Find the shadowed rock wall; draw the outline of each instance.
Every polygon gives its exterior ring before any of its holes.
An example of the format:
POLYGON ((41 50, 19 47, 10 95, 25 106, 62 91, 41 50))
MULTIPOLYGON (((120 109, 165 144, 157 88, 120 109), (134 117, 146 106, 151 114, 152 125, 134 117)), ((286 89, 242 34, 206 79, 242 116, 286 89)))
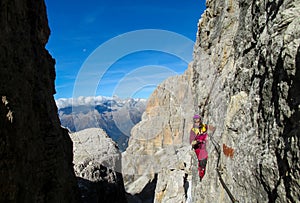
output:
POLYGON ((55 92, 54 85, 55 73, 54 66, 55 62, 45 48, 50 32, 48 25, 44 1, 22 0, 1 0, 0 5, 0 94, 1 98, 0 107, 0 202, 78 202, 78 196, 77 185, 72 164, 72 143, 66 131, 61 128, 53 96, 55 92))

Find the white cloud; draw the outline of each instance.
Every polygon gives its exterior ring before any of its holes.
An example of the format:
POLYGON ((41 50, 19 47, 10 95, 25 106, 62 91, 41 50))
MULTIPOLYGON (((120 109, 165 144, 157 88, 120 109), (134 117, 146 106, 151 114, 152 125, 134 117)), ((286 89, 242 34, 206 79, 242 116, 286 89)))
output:
MULTIPOLYGON (((114 100, 120 102, 125 102, 129 99, 125 99, 123 100, 121 99, 116 96, 114 97, 99 96, 93 97, 94 96, 85 97, 81 96, 77 98, 61 98, 56 100, 56 104, 58 108, 58 109, 67 107, 76 106, 82 106, 80 105, 88 106, 92 106, 99 105, 106 101, 110 100, 114 100)), ((146 99, 134 99, 137 100, 142 100, 146 101, 146 99)))
POLYGON ((56 100, 57 107, 60 108, 64 108, 70 106, 90 105, 93 105, 101 103, 106 100, 112 98, 100 96, 95 97, 89 96, 91 97, 85 97, 81 96, 77 98, 61 98, 56 100))

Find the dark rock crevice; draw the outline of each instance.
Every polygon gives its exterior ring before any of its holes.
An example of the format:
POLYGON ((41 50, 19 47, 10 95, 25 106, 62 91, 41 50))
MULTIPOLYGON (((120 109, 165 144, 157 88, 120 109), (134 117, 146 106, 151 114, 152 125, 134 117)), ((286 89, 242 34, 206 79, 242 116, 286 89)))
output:
POLYGON ((78 177, 77 178, 78 185, 80 190, 81 198, 83 203, 103 203, 107 202, 122 203, 127 203, 125 195, 124 185, 122 175, 121 173, 115 172, 100 164, 99 167, 94 167, 94 171, 89 171, 93 174, 90 176, 94 179, 98 181, 92 181, 84 178, 78 177))
POLYGON ((268 196, 268 202, 271 203, 275 203, 277 198, 279 197, 278 192, 278 187, 280 183, 281 179, 280 177, 279 179, 275 185, 274 188, 271 188, 269 184, 267 183, 266 178, 268 178, 264 176, 263 171, 265 170, 261 164, 259 166, 259 172, 258 170, 259 177, 259 181, 262 185, 265 191, 267 192, 268 196))
POLYGON ((142 202, 149 203, 154 202, 155 196, 155 190, 157 183, 158 174, 154 174, 154 178, 150 181, 145 186, 140 193, 132 195, 128 193, 126 194, 128 203, 138 203, 142 202))
POLYGON ((295 202, 293 197, 298 193, 293 186, 298 184, 294 180, 300 178, 298 173, 300 170, 299 162, 299 158, 297 155, 297 147, 299 151, 300 141, 299 142, 300 127, 300 113, 299 109, 300 99, 300 93, 299 89, 300 85, 300 46, 298 46, 297 53, 295 59, 296 71, 295 75, 291 80, 291 87, 288 96, 289 106, 293 113, 290 118, 285 116, 284 123, 284 130, 281 136, 283 141, 279 146, 283 146, 276 151, 276 156, 277 158, 279 171, 284 183, 286 195, 290 202, 295 202), (292 162, 290 162, 288 157, 292 157, 292 162))

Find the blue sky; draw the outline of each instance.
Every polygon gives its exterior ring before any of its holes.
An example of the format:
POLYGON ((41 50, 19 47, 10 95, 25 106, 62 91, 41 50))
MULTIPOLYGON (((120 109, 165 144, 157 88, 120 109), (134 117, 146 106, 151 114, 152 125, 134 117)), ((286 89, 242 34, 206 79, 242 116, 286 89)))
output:
POLYGON ((184 1, 174 0, 117 0, 113 1, 105 0, 87 0, 82 2, 71 0, 45 0, 47 9, 49 25, 51 30, 50 38, 46 47, 56 62, 56 90, 55 99, 82 96, 95 96, 100 95, 104 96, 137 97, 147 98, 155 86, 171 75, 181 74, 187 67, 187 62, 192 56, 192 47, 188 41, 195 41, 198 21, 205 8, 205 0, 188 0, 184 1), (95 63, 98 69, 89 69, 95 63), (122 52, 122 46, 126 46, 125 52, 122 52), (159 35, 166 35, 170 37, 165 38, 159 35), (184 47, 185 42, 190 47, 184 47), (185 53, 177 52, 183 49, 185 53), (148 36, 145 32, 153 34, 148 36), (159 32, 163 30, 169 32, 159 32), (135 37, 138 32, 139 37, 135 37))

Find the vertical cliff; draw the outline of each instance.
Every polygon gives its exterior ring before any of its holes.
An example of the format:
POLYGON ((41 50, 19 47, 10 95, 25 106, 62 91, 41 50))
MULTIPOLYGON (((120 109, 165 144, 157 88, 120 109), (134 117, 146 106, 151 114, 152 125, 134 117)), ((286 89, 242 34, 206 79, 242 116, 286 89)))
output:
POLYGON ((189 202, 191 197, 193 202, 230 202, 235 199, 241 202, 296 202, 300 199, 299 186, 299 165, 300 93, 299 77, 300 61, 300 0, 253 1, 247 0, 242 1, 234 0, 223 1, 207 0, 207 8, 199 21, 197 39, 194 50, 194 60, 184 75, 166 80, 154 93, 149 100, 149 104, 141 122, 133 128, 128 148, 124 154, 126 174, 144 174, 158 173, 155 194, 155 202, 189 202), (180 153, 186 151, 188 144, 187 139, 192 116, 194 112, 201 114, 205 123, 211 124, 216 127, 216 131, 210 134, 208 150, 209 156, 206 174, 202 182, 199 181, 195 162, 190 163, 189 159, 180 153), (185 171, 182 175, 174 179, 174 171, 185 171), (133 161, 128 160, 129 156, 134 157, 133 161))
POLYGON ((45 48, 50 32, 48 25, 44 1, 22 0, 1 0, 0 5, 0 91, 1 99, 0 110, 0 202, 78 202, 77 186, 72 164, 72 143, 66 131, 61 128, 53 96, 55 92, 54 85, 55 74, 54 61, 45 48))
MULTIPOLYGON (((194 56, 194 78, 193 89, 200 112, 204 115, 204 119, 217 127, 214 137, 222 150, 220 165, 225 182, 235 198, 243 202, 296 202, 299 197, 299 109, 300 99, 299 72, 300 18, 300 1, 207 1, 207 8, 200 21, 194 56)), ((217 154, 212 145, 210 149, 211 155, 208 168, 210 172, 202 184, 196 184, 194 188, 195 201, 211 202, 217 199, 221 202, 230 201, 222 186, 218 182, 215 170, 217 161, 217 154)))
MULTIPOLYGON (((148 100, 147 108, 142 117, 142 121, 132 128, 128 147, 123 155, 122 162, 122 170, 127 191, 133 195, 140 194, 147 188, 152 188, 153 195, 152 199, 148 199, 149 202, 184 202, 187 196, 189 186, 191 186, 191 148, 188 143, 192 115, 194 111, 194 103, 192 95, 192 71, 191 65, 184 75, 169 78, 156 89, 148 100)), ((152 190, 147 190, 148 194, 152 190)))

